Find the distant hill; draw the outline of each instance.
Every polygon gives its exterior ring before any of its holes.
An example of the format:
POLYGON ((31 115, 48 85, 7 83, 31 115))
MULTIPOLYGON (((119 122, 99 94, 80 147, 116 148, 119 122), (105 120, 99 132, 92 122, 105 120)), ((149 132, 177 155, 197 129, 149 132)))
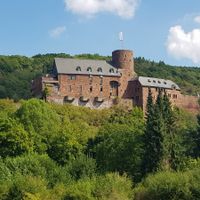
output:
POLYGON ((165 64, 163 61, 157 62, 147 60, 144 58, 139 57, 135 59, 135 71, 136 71, 138 75, 145 76, 168 79, 172 80, 177 83, 180 87, 182 91, 182 93, 191 95, 195 95, 200 94, 200 68, 194 67, 173 66, 165 64))
MULTIPOLYGON (((10 98, 16 100, 23 99, 27 99, 31 97, 30 89, 31 85, 31 80, 38 76, 51 72, 53 64, 54 57, 74 58, 97 59, 103 59, 110 60, 112 57, 105 56, 101 56, 97 54, 84 54, 73 56, 67 54, 61 53, 59 54, 47 54, 43 55, 39 54, 34 56, 30 58, 23 56, 0 56, 0 98, 10 98)), ((170 79, 176 82, 181 88, 183 93, 191 95, 196 95, 198 92, 200 95, 200 68, 188 67, 178 67, 168 65, 161 61, 157 63, 157 62, 147 60, 144 58, 138 57, 140 58, 135 58, 135 70, 138 75, 144 76, 148 76, 160 78, 170 79)))

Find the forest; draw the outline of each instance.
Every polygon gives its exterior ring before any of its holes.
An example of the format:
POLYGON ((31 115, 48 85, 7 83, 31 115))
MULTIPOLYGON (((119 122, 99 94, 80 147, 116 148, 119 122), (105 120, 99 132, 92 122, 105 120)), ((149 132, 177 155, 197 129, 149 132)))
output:
POLYGON ((119 105, 114 106, 110 109, 98 110, 93 110, 83 107, 77 107, 70 104, 61 105, 48 103, 37 99, 21 100, 17 102, 7 99, 0 99, 0 200, 7 200, 153 200, 181 200, 195 200, 200 199, 200 115, 195 116, 177 108, 172 108, 166 94, 159 93, 156 102, 153 102, 151 92, 149 91, 146 117, 139 108, 135 107, 131 110, 119 105))
MULTIPOLYGON (((39 54, 32 57, 18 56, 0 56, 0 98, 8 98, 13 99, 17 101, 21 99, 29 99, 31 96, 31 92, 30 90, 31 86, 31 80, 43 74, 50 73, 52 69, 53 65, 53 61, 55 57, 70 58, 95 59, 111 60, 111 57, 107 56, 101 56, 97 54, 84 54, 72 56, 68 54, 61 53, 59 54, 47 54, 43 55, 39 54)), ((140 76, 147 76, 159 78, 169 79, 177 83, 181 89, 182 93, 191 95, 195 95, 200 94, 200 68, 196 67, 183 67, 171 66, 166 64, 162 61, 158 62, 151 61, 140 57, 135 58, 135 69, 136 73, 140 76)))

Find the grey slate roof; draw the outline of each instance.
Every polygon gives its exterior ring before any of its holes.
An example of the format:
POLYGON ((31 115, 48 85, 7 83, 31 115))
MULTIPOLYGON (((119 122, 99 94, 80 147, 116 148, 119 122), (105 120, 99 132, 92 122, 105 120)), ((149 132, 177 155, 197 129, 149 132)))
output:
POLYGON ((140 77, 135 78, 139 81, 142 86, 153 87, 162 88, 169 89, 173 89, 180 90, 179 86, 177 84, 170 80, 161 79, 159 78, 148 77, 138 76, 140 77))
POLYGON ((64 58, 55 58, 55 63, 56 69, 58 74, 80 74, 87 75, 85 74, 92 75, 96 75, 115 76, 120 76, 120 74, 115 67, 112 66, 109 62, 102 60, 92 60, 82 59, 64 58), (92 71, 88 71, 88 67, 92 69, 92 71), (102 71, 101 73, 100 69, 101 67, 102 71), (82 70, 79 71, 78 68, 82 70))

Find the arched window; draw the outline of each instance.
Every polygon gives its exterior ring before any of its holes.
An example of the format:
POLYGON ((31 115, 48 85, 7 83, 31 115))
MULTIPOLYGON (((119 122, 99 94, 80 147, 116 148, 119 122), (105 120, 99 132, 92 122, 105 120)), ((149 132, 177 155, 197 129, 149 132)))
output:
POLYGON ((176 89, 176 85, 172 84, 171 87, 171 88, 175 90, 176 89))
POLYGON ((81 67, 79 66, 77 66, 76 71, 81 71, 81 67))
POLYGON ((99 67, 97 70, 97 72, 102 73, 102 71, 103 73, 102 68, 99 67))
POLYGON ((88 72, 92 72, 92 68, 90 67, 88 67, 87 70, 88 72))
POLYGON ((109 72, 112 73, 114 73, 114 69, 112 68, 110 68, 109 72))

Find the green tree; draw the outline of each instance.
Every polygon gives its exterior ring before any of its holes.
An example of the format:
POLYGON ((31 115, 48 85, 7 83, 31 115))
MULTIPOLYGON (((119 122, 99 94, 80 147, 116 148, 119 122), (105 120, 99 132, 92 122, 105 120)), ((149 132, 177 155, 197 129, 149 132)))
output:
POLYGON ((90 135, 90 130, 88 125, 78 120, 77 123, 71 123, 68 118, 63 118, 62 123, 63 124, 59 132, 52 137, 51 138, 47 152, 50 157, 58 163, 62 165, 64 165, 70 161, 75 159, 80 156, 83 152, 85 150, 87 141, 90 135), (83 129, 80 128, 82 127, 83 129))
POLYGON ((34 145, 35 151, 39 152, 40 153, 45 152, 48 148, 48 144, 50 140, 50 138, 54 136, 59 131, 61 123, 60 119, 56 112, 46 103, 41 100, 34 99, 30 99, 30 100, 23 102, 23 103, 19 109, 17 110, 16 115, 17 121, 18 119, 21 124, 23 124, 25 130, 29 133, 29 137, 34 141, 34 145))
POLYGON ((163 109, 162 113, 164 122, 165 133, 164 142, 164 147, 165 151, 164 153, 164 157, 163 162, 164 160, 163 167, 166 168, 177 169, 179 164, 182 152, 181 147, 181 142, 180 137, 177 132, 176 127, 176 121, 175 114, 172 109, 171 103, 166 93, 166 91, 163 96, 163 109))
POLYGON ((130 179, 125 176, 120 176, 119 174, 115 173, 111 173, 104 175, 100 176, 96 176, 90 179, 86 178, 85 179, 81 179, 73 184, 69 185, 67 189, 66 188, 66 193, 63 199, 68 200, 96 200, 94 199, 103 200, 131 200, 132 198, 132 184, 130 179))
POLYGON ((65 167, 67 172, 69 173, 74 180, 77 180, 89 177, 89 178, 93 178, 91 177, 95 176, 97 170, 96 167, 96 163, 95 159, 90 158, 87 156, 83 154, 79 156, 76 159, 72 160, 71 161, 67 163, 66 167, 65 167))
POLYGON ((193 152, 194 150, 194 156, 196 157, 200 157, 200 114, 198 115, 197 116, 197 120, 198 124, 197 129, 194 133, 193 137, 194 145, 193 152))
POLYGON ((20 155, 24 153, 32 152, 33 150, 33 142, 26 131, 24 129, 22 125, 15 120, 11 118, 4 116, 3 117, 0 113, 0 156, 4 158, 8 156, 15 156, 20 155))
POLYGON ((139 185, 134 189, 135 193, 135 199, 140 200, 153 200, 151 199, 158 200, 164 199, 173 200, 186 200, 190 199, 191 200, 195 200, 199 199, 200 195, 199 189, 200 187, 200 182, 199 169, 189 171, 185 172, 159 172, 155 174, 150 175, 139 185))
POLYGON ((180 137, 176 128, 176 117, 170 102, 166 93, 162 94, 161 90, 160 90, 156 101, 154 106, 153 104, 152 95, 150 90, 149 93, 147 103, 146 128, 144 140, 145 153, 144 158, 143 164, 144 174, 157 171, 159 169, 177 169, 180 162, 180 159, 182 155, 182 150, 180 137))
POLYGON ((147 101, 147 112, 146 119, 147 117, 146 124, 146 128, 144 136, 144 155, 143 166, 144 174, 157 171, 160 166, 160 163, 163 157, 163 151, 164 131, 162 113, 161 109, 163 109, 163 105, 161 93, 160 91, 155 104, 156 105, 153 104, 152 95, 151 91, 149 89, 149 93, 147 101))
MULTIPOLYGON (((60 166, 54 161, 48 157, 48 155, 28 154, 24 154, 26 155, 19 156, 14 158, 8 157, 3 162, 5 166, 9 171, 12 175, 19 174, 23 175, 21 176, 25 176, 42 177, 47 182, 48 186, 52 188, 54 186, 58 183, 64 183, 66 184, 71 181, 71 177, 67 171, 66 170, 66 169, 60 166)), ((10 177, 11 182, 13 178, 12 176, 7 176, 10 177)), ((0 170, 0 173, 3 173, 3 168, 1 172, 0 170)))
POLYGON ((93 153, 96 157, 98 167, 99 167, 100 171, 117 171, 121 174, 126 173, 131 176, 134 180, 138 181, 141 177, 141 157, 143 151, 142 148, 142 144, 141 139, 143 134, 144 128, 141 124, 136 126, 134 129, 131 126, 123 124, 107 124, 102 127, 96 139, 99 142, 94 142, 93 153))

